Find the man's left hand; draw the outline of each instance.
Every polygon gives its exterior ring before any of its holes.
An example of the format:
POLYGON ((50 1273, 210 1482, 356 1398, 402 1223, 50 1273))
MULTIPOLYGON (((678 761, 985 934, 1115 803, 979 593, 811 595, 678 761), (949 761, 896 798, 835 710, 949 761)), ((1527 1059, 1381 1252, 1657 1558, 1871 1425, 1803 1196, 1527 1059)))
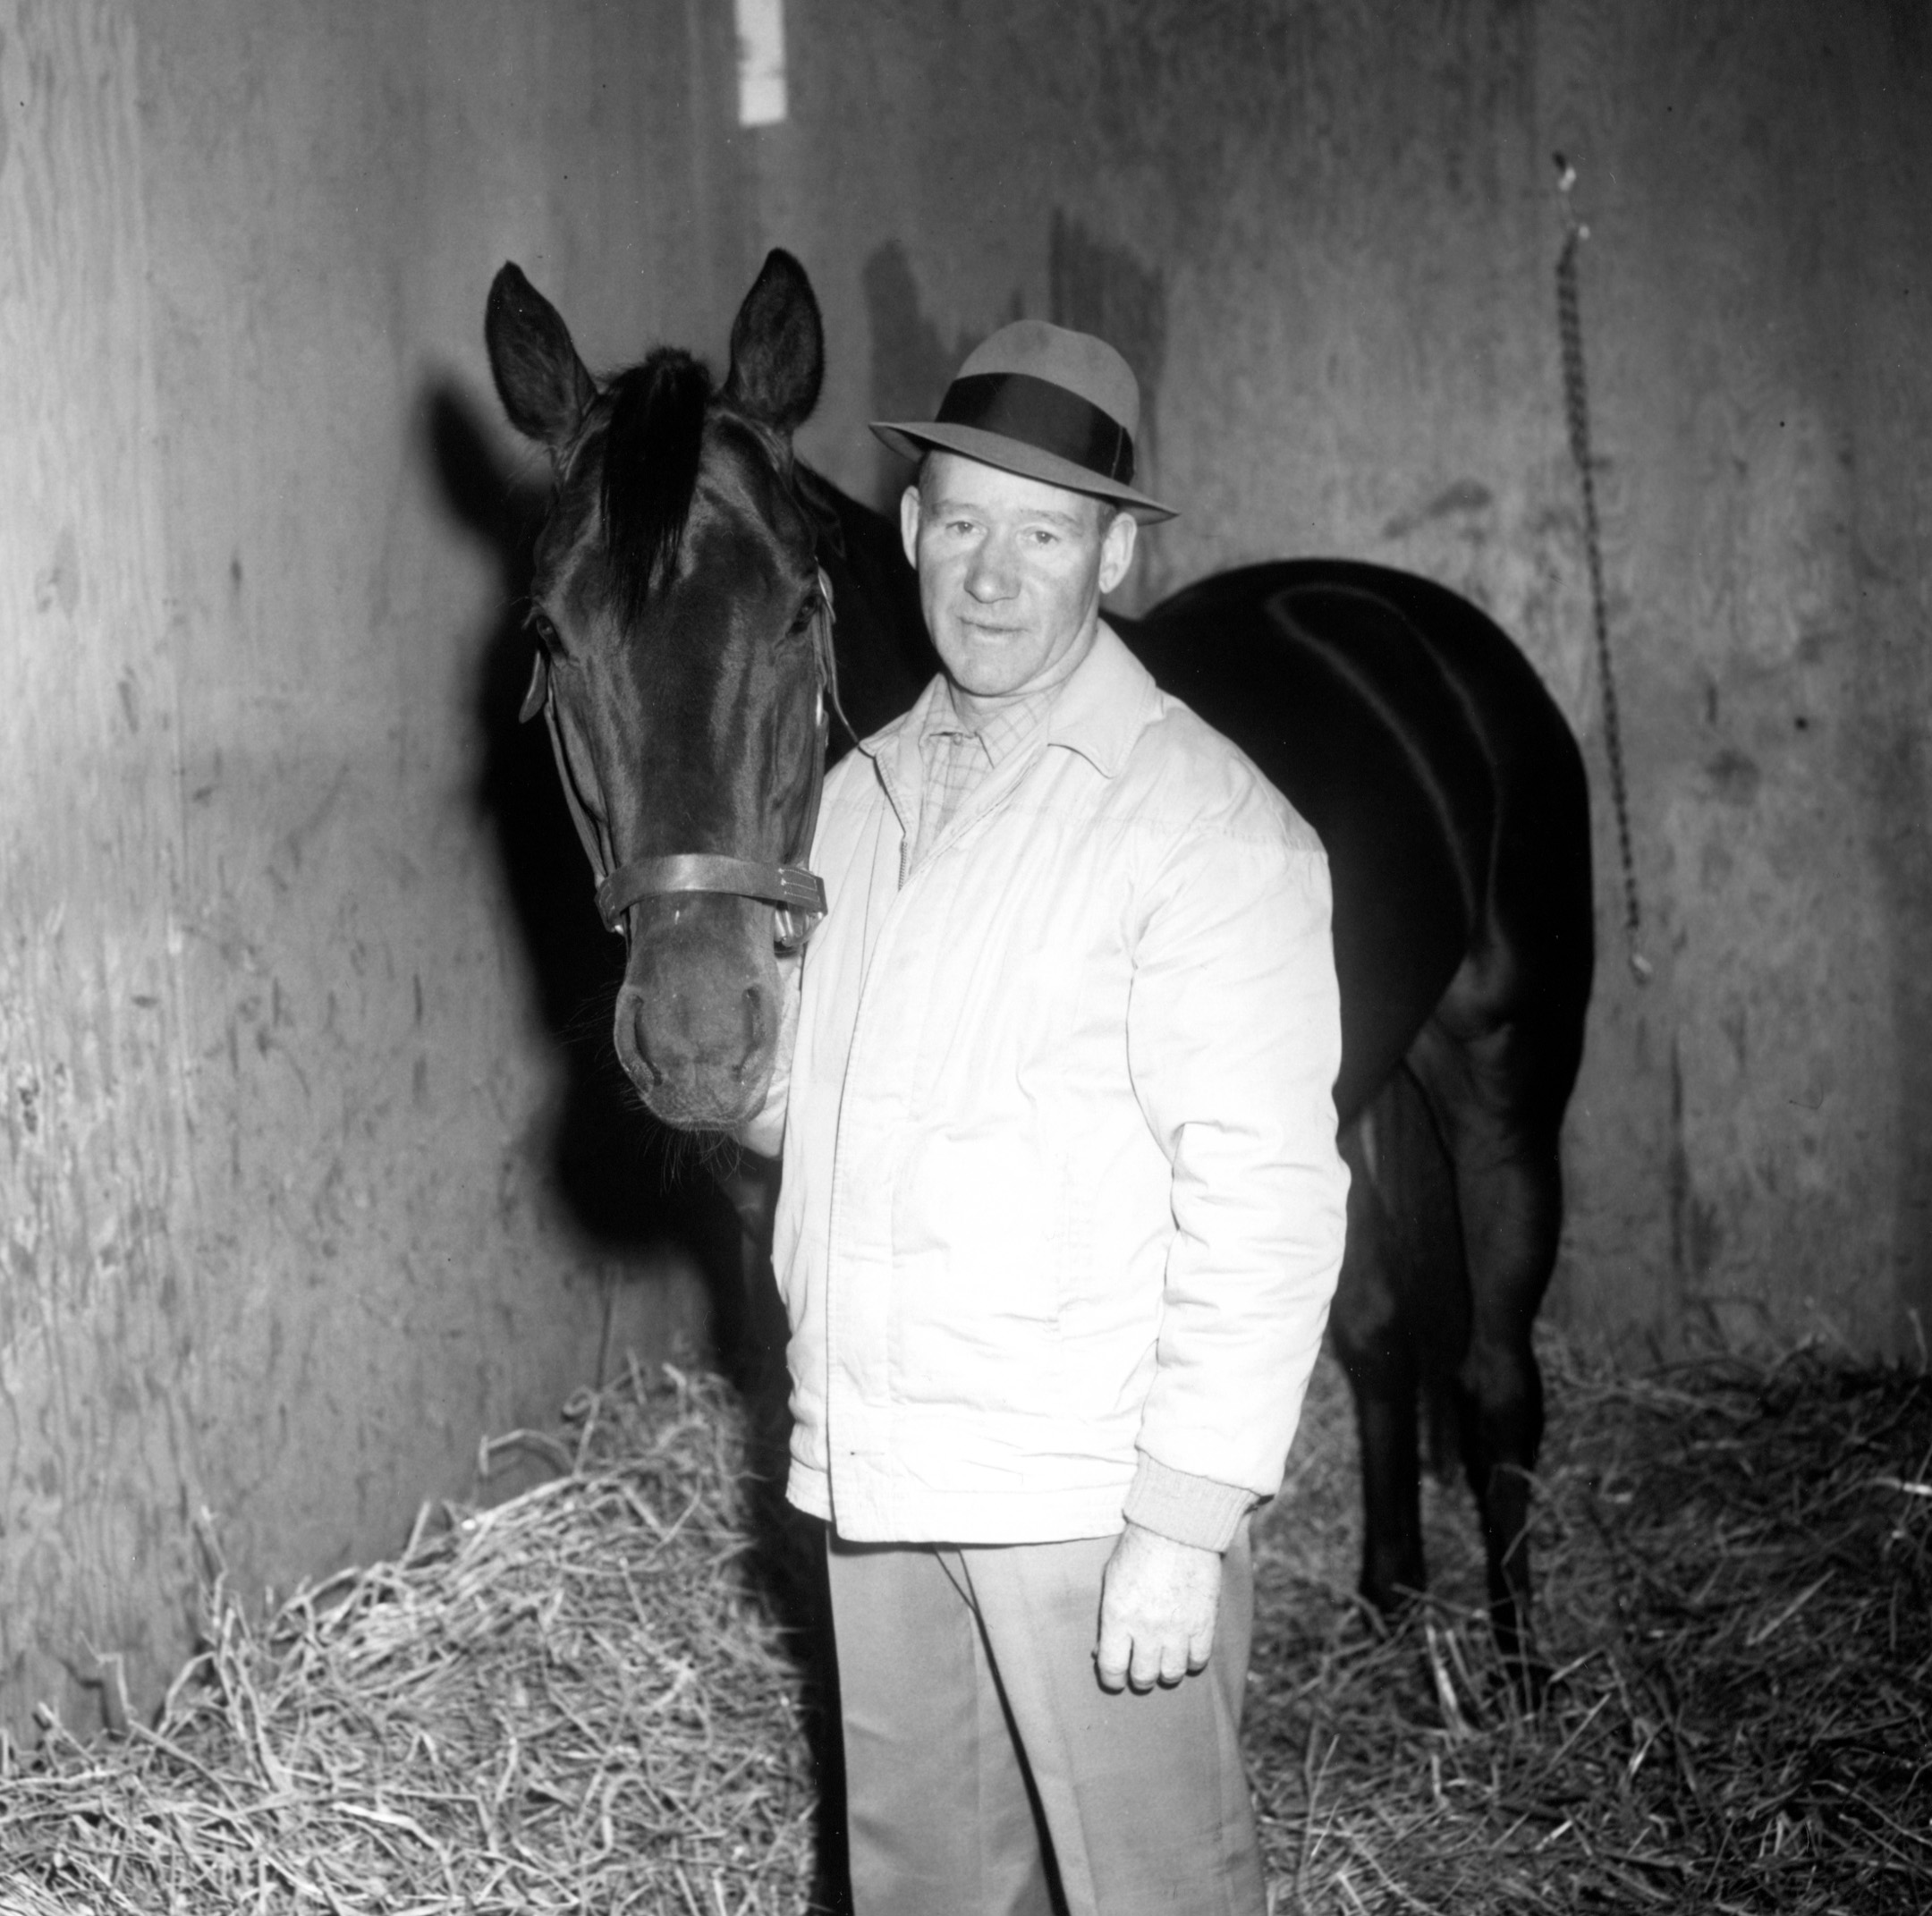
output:
POLYGON ((1216 1551, 1175 1541, 1129 1522, 1104 1572, 1096 1662, 1099 1683, 1108 1691, 1118 1691, 1126 1684, 1141 1692, 1157 1684, 1174 1685, 1207 1666, 1212 1645, 1222 1577, 1222 1558, 1216 1551))

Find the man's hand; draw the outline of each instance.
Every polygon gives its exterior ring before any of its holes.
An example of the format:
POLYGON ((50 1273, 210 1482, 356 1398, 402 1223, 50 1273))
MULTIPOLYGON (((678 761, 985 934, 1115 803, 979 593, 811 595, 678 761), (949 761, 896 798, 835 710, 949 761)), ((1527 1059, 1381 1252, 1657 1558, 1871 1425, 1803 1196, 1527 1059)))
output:
POLYGON ((1218 1552, 1177 1542, 1129 1522, 1104 1572, 1096 1665, 1102 1688, 1117 1692, 1127 1683, 1140 1692, 1158 1683, 1173 1685, 1206 1666, 1212 1646, 1222 1575, 1222 1560, 1218 1552))

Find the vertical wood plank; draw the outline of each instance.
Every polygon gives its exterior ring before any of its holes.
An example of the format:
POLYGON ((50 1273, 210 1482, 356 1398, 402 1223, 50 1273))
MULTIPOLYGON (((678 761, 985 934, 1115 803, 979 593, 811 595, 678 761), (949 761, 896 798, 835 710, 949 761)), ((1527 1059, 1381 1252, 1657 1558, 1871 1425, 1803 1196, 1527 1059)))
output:
POLYGON ((176 691, 167 640, 134 27, 124 8, 101 0, 0 7, 0 87, 7 135, 0 172, 0 617, 9 694, 0 705, 0 1682, 91 1720, 89 1651, 178 1652, 191 1575, 181 1510, 198 1477, 191 1404, 199 1310, 195 1274, 178 1251, 193 1209, 174 895, 180 864, 176 691))

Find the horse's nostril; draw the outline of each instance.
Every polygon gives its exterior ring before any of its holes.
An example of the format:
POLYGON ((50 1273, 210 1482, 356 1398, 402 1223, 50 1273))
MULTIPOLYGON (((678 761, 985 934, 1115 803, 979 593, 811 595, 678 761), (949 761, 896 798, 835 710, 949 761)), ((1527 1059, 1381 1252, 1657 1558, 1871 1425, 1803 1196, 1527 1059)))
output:
POLYGON ((620 1060, 629 1076, 644 1090, 657 1089, 665 1083, 665 1072, 652 1058, 648 1045, 642 1004, 628 993, 622 998, 614 1024, 614 1039, 620 1060))
POLYGON ((756 986, 745 986, 741 995, 744 1021, 744 1051, 733 1069, 733 1081, 741 1084, 750 1072, 753 1063, 762 1049, 765 1035, 767 1017, 763 996, 756 986))

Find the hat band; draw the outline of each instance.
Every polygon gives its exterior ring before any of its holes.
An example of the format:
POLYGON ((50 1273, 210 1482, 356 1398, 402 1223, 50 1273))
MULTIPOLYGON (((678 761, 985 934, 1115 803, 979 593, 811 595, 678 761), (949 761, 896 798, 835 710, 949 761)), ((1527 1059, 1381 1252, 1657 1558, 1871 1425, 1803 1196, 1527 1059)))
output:
POLYGON ((1120 484, 1131 484, 1134 471, 1134 449, 1131 435, 1110 415, 1064 387, 1030 374, 1005 372, 962 376, 953 382, 939 410, 937 423, 978 428, 1014 439, 1120 484))

